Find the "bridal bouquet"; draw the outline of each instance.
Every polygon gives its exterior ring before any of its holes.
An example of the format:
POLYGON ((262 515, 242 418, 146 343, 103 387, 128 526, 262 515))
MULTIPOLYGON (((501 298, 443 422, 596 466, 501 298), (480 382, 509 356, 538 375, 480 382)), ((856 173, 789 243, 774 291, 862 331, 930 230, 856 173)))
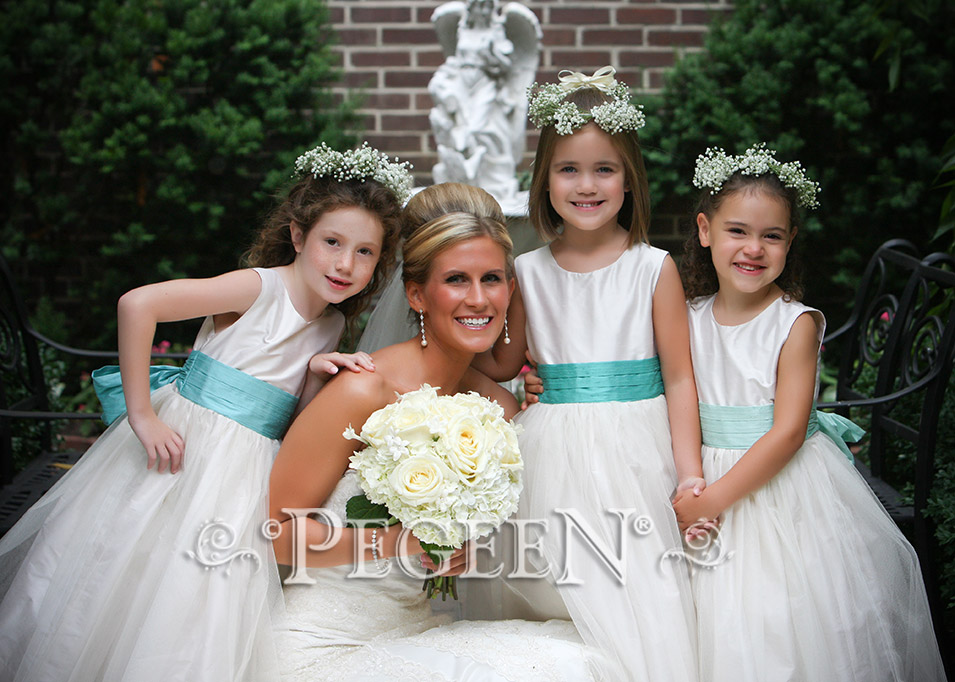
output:
MULTIPOLYGON (((427 386, 400 396, 397 401, 371 414, 358 435, 350 425, 343 435, 368 446, 353 453, 349 467, 356 470, 365 496, 354 496, 347 504, 348 519, 387 519, 387 523, 401 522, 419 541, 436 564, 468 540, 487 535, 502 524, 517 508, 523 466, 517 442, 517 428, 503 417, 503 408, 475 393, 439 396, 434 388, 427 386)), ((430 598, 439 592, 457 598, 453 577, 427 578, 425 588, 430 598)))

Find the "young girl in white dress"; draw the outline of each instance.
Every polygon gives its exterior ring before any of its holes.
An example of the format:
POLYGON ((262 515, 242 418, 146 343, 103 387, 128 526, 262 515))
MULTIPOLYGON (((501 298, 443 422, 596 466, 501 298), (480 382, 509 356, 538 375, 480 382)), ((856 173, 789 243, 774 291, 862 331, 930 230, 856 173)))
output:
MULTIPOLYGON (((410 556, 422 554, 420 543, 396 525, 379 530, 340 528, 348 498, 361 493, 355 473, 347 470, 356 443, 341 436, 348 425, 359 428, 372 413, 427 383, 443 394, 473 391, 499 402, 508 418, 519 410, 514 396, 469 366, 475 353, 488 349, 501 332, 513 282, 510 242, 500 208, 485 190, 453 183, 432 186, 413 196, 404 212, 406 238, 402 276, 406 286, 405 313, 411 306, 420 323, 420 336, 374 352, 375 372, 347 373, 332 380, 292 424, 272 469, 270 492, 271 517, 281 522, 275 544, 277 562, 295 568, 284 586, 290 626, 278 638, 285 682, 359 681, 366 682, 585 682, 592 679, 593 652, 584 647, 570 622, 462 621, 447 625, 447 616, 434 614, 419 579, 408 575, 410 556), (305 516, 320 507, 323 516, 305 516)), ((453 572, 460 572, 465 551, 459 550, 448 562, 453 572)))
POLYGON ((586 643, 601 648, 615 665, 603 675, 614 680, 690 681, 697 679, 695 621, 686 567, 662 557, 680 551, 682 540, 670 502, 674 490, 701 489, 700 433, 683 292, 676 266, 665 252, 646 243, 649 215, 648 187, 637 131, 643 124, 643 113, 630 104, 627 85, 615 82, 611 66, 591 75, 561 73, 561 83, 537 87, 529 106, 531 120, 543 129, 534 162, 529 217, 548 245, 516 258, 517 287, 508 314, 507 336, 474 364, 498 381, 516 375, 528 348, 544 384, 543 398, 518 417, 524 430, 519 441, 527 470, 519 514, 536 531, 546 519, 547 531, 541 542, 559 597, 548 580, 510 579, 505 585, 509 614, 540 618, 570 615, 586 643))
POLYGON ((833 431, 832 416, 814 412, 813 403, 818 387, 817 355, 826 324, 821 313, 798 302, 801 290, 788 255, 797 232, 796 209, 815 206, 818 186, 807 178, 797 162, 783 164, 759 144, 738 157, 711 149, 698 160, 694 184, 706 188, 696 216, 697 231, 688 241, 682 266, 690 307, 691 344, 702 420, 704 473, 709 485, 698 495, 683 493, 673 502, 682 528, 702 519, 722 519, 718 535, 697 559, 708 566, 692 573, 698 613, 701 680, 718 682, 771 682, 779 680, 922 681, 945 680, 916 554, 851 463, 840 434, 848 430, 855 441, 863 432, 839 417, 833 431))
POLYGON ((97 373, 107 419, 116 419, 79 462, 2 540, 0 553, 27 552, 21 564, 4 567, 3 583, 13 580, 0 606, 0 679, 11 681, 264 681, 278 678, 272 623, 282 613, 280 584, 270 542, 261 530, 267 519, 267 482, 278 444, 304 390, 314 395, 322 374, 335 374, 340 367, 372 369, 369 357, 333 354, 345 324, 354 318, 382 282, 397 244, 400 200, 411 186, 408 170, 367 147, 342 154, 321 146, 299 158, 298 171, 302 176, 270 218, 246 258, 251 267, 204 280, 178 280, 141 287, 124 295, 118 304, 121 383, 118 368, 97 373), (206 317, 184 369, 164 374, 149 371, 149 353, 157 322, 206 317))

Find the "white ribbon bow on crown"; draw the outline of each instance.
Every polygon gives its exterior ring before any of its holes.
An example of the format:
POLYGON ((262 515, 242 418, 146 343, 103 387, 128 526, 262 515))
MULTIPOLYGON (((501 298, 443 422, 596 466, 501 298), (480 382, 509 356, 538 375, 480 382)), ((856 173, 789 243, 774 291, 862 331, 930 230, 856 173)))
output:
POLYGON ((615 68, 611 66, 605 66, 595 72, 592 76, 588 76, 580 72, 575 72, 568 70, 563 70, 558 73, 559 83, 560 88, 566 92, 571 92, 584 87, 592 87, 608 95, 616 84, 614 78, 615 68))

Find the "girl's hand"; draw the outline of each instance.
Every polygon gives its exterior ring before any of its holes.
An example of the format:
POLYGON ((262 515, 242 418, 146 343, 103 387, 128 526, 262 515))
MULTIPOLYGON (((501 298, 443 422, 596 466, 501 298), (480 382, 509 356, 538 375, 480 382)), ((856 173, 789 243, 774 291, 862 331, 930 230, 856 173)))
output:
POLYGON ((718 518, 716 519, 701 519, 689 526, 684 532, 684 541, 691 546, 698 540, 705 537, 711 533, 718 531, 722 520, 718 518))
POLYGON ((533 368, 524 374, 524 381, 525 399, 521 409, 525 409, 529 405, 534 404, 539 402, 539 395, 543 393, 543 380, 537 375, 536 370, 533 368))
POLYGON ((677 493, 672 502, 679 526, 681 532, 686 532, 689 528, 717 520, 723 510, 713 496, 708 494, 708 489, 697 494, 691 489, 686 489, 677 493))
POLYGON ((354 372, 359 372, 363 369, 369 371, 375 371, 375 366, 372 358, 369 354, 362 352, 347 354, 334 352, 313 355, 310 359, 308 367, 310 372, 326 380, 337 374, 340 368, 346 368, 354 372))
POLYGON ((701 477, 691 476, 680 482, 677 487, 676 492, 678 494, 685 490, 692 490, 694 495, 699 496, 706 487, 706 483, 705 479, 701 477))
POLYGON ((539 402, 539 395, 543 393, 544 389, 542 380, 536 372, 536 364, 529 351, 524 352, 531 369, 523 375, 524 380, 525 398, 521 406, 521 410, 525 410, 528 406, 539 402))
POLYGON ((128 419, 131 428, 146 450, 147 456, 147 469, 151 469, 156 463, 158 473, 163 473, 168 466, 170 473, 175 474, 181 469, 184 452, 184 442, 181 436, 157 417, 154 412, 142 415, 129 415, 128 419))

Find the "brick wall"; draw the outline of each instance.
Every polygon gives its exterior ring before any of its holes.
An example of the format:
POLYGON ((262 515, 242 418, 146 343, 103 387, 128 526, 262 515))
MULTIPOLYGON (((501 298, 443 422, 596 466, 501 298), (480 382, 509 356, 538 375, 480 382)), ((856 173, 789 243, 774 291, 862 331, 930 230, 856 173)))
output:
MULTIPOLYGON (((328 0, 332 22, 340 43, 337 48, 344 74, 344 84, 339 90, 360 89, 365 93, 364 136, 372 145, 413 162, 418 184, 429 185, 436 154, 427 116, 432 104, 426 85, 444 58, 429 18, 442 2, 435 0, 328 0)), ((638 92, 659 91, 666 71, 681 52, 699 50, 712 15, 730 10, 729 0, 526 0, 522 3, 537 15, 543 30, 542 51, 537 81, 554 81, 559 70, 567 68, 589 72, 610 63, 617 68, 619 77, 638 92)), ((529 129, 525 168, 533 157, 537 134, 529 129)), ((671 232, 671 221, 665 219, 656 223, 654 232, 671 232)))

